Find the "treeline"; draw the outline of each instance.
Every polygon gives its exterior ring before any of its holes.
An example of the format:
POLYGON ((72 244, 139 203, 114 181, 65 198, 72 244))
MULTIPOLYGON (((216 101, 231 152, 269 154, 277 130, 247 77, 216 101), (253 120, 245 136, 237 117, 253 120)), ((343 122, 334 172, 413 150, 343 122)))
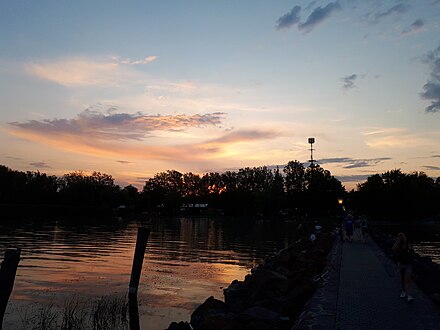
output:
POLYGON ((440 214, 440 178, 434 180, 421 171, 407 174, 398 169, 368 177, 366 181, 358 185, 356 190, 347 193, 339 180, 328 171, 318 165, 306 167, 298 161, 291 161, 283 168, 270 169, 266 167, 241 168, 237 171, 211 172, 201 175, 170 170, 158 173, 146 181, 142 191, 131 185, 122 188, 114 183, 114 178, 110 175, 98 172, 87 174, 83 172, 72 172, 59 177, 37 172, 24 172, 16 171, 0 165, 0 205, 68 205, 76 208, 81 207, 111 209, 124 205, 124 210, 141 211, 164 214, 178 214, 182 212, 208 212, 231 215, 255 215, 274 216, 283 215, 294 216, 323 215, 340 212, 341 208, 337 200, 343 197, 346 208, 374 217, 399 218, 420 218, 440 214))
POLYGON ((317 165, 305 168, 299 161, 290 161, 282 170, 278 169, 272 170, 266 167, 243 168, 236 171, 228 171, 224 173, 212 172, 201 175, 190 173, 183 173, 173 170, 158 173, 147 181, 141 192, 131 185, 122 188, 115 184, 112 176, 98 172, 87 174, 83 172, 74 172, 58 177, 38 172, 25 172, 15 171, 0 165, 0 203, 15 204, 52 204, 96 206, 114 208, 124 204, 128 209, 143 211, 177 214, 184 209, 192 211, 202 210, 194 206, 204 206, 212 212, 235 215, 278 215, 283 212, 292 212, 296 214, 328 214, 338 210, 337 199, 343 195, 344 189, 340 181, 333 177, 330 172, 317 165))
POLYGON ((90 175, 80 172, 73 172, 60 177, 38 172, 24 172, 12 170, 4 166, 0 165, 0 202, 11 204, 55 204, 78 205, 94 205, 111 207, 120 202, 122 192, 119 186, 115 185, 112 176, 98 172, 94 172, 90 175))
POLYGON ((425 218, 431 216, 440 216, 440 176, 435 180, 429 177, 424 172, 403 173, 400 169, 396 169, 380 174, 376 174, 367 178, 366 182, 359 184, 356 191, 351 192, 349 197, 351 206, 358 211, 376 218, 380 217, 384 218, 399 219, 412 219, 425 218))
POLYGON ((329 171, 322 168, 318 165, 305 168, 299 161, 290 161, 282 170, 282 174, 279 168, 272 170, 266 167, 243 168, 236 171, 227 171, 223 173, 211 172, 201 176, 191 173, 183 174, 173 170, 160 173, 146 181, 142 194, 142 199, 149 210, 158 205, 169 211, 178 211, 179 206, 183 204, 198 204, 207 203, 211 210, 220 211, 226 214, 243 215, 259 214, 264 215, 278 215, 283 209, 298 214, 327 214, 337 211, 338 206, 337 199, 344 194, 344 189, 340 181, 333 177, 329 171))

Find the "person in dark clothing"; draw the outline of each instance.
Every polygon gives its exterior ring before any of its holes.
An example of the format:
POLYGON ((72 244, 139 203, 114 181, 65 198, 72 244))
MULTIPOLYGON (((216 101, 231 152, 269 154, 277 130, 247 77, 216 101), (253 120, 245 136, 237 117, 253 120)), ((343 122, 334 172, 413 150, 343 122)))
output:
POLYGON ((366 241, 368 237, 368 221, 364 216, 361 220, 362 236, 363 240, 366 241))
POLYGON ((353 225, 353 220, 352 216, 348 216, 346 220, 345 227, 346 234, 349 242, 352 242, 353 240, 353 229, 354 223, 353 225))
POLYGON ((398 267, 400 274, 401 283, 402 289, 400 296, 402 298, 406 298, 408 303, 413 302, 414 298, 410 294, 410 277, 412 270, 411 263, 412 265, 412 248, 408 243, 405 234, 399 233, 397 237, 396 241, 393 247, 397 261, 398 267))

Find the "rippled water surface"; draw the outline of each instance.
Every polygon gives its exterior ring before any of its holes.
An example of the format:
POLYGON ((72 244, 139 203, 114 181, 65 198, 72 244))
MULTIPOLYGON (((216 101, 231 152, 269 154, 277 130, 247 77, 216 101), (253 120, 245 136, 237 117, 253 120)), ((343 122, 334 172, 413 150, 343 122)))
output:
MULTIPOLYGON (((219 299, 223 299, 222 289, 226 287, 235 279, 242 280, 252 267, 268 255, 289 245, 295 238, 297 225, 290 222, 247 222, 242 219, 196 218, 169 218, 165 219, 153 219, 146 222, 117 222, 110 220, 105 224, 93 224, 83 223, 75 225, 61 221, 29 224, 11 223, 0 225, 0 254, 8 247, 21 247, 22 256, 5 320, 5 329, 21 329, 23 314, 29 308, 29 304, 61 306, 63 302, 71 297, 80 297, 84 299, 95 299, 101 296, 113 294, 126 295, 128 287, 138 226, 145 226, 151 229, 144 262, 138 296, 141 329, 165 329, 173 321, 189 321, 189 316, 198 305, 211 295, 219 299)), ((397 228, 407 232, 419 253, 431 256, 435 262, 440 263, 440 234, 439 225, 425 229, 419 227, 397 228)))
POLYGON ((235 279, 242 280, 252 267, 267 255, 287 246, 293 238, 297 226, 292 223, 246 222, 242 220, 205 218, 201 219, 175 218, 151 220, 147 223, 133 222, 113 222, 97 225, 89 224, 73 225, 62 221, 30 224, 9 224, 0 226, 0 254, 8 247, 21 247, 22 255, 5 321, 6 326, 19 327, 24 305, 31 303, 60 305, 67 298, 77 296, 95 299, 100 296, 112 294, 123 294, 127 293, 138 226, 142 225, 151 228, 138 295, 140 320, 143 329, 164 329, 173 321, 188 321, 193 309, 211 295, 222 300, 222 289, 235 279))

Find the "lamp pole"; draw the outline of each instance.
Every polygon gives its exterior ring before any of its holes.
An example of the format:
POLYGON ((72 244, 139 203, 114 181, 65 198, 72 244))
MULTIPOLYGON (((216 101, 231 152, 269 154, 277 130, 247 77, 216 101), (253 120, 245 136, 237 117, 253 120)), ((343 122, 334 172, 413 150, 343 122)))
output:
POLYGON ((310 137, 309 139, 308 137, 308 142, 310 145, 310 147, 311 157, 309 161, 310 163, 310 167, 314 167, 314 163, 315 161, 313 158, 313 144, 315 143, 315 139, 314 137, 310 137))

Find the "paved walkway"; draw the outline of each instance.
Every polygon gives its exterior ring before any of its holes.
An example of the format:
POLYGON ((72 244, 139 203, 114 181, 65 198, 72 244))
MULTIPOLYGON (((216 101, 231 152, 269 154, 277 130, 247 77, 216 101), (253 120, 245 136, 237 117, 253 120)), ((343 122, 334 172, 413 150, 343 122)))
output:
POLYGON ((373 241, 369 240, 368 242, 336 243, 329 257, 328 263, 333 269, 322 280, 315 294, 306 307, 295 329, 406 329, 440 329, 440 309, 413 284, 412 294, 415 299, 414 303, 408 304, 405 299, 400 299, 400 278, 395 265, 380 249, 373 241))

